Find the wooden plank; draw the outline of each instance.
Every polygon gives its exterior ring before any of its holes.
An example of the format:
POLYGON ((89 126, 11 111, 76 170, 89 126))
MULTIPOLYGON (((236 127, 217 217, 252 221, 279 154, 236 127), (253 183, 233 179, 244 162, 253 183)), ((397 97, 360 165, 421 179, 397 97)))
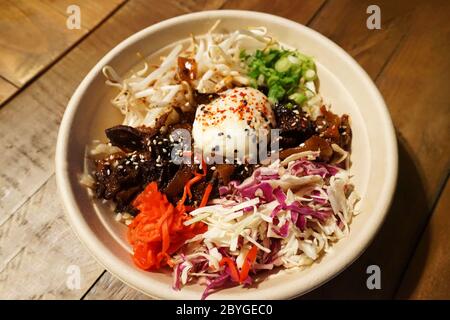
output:
POLYGON ((306 25, 314 16, 325 2, 325 0, 312 0, 294 1, 276 0, 272 1, 248 0, 244 1, 238 0, 229 0, 224 4, 223 9, 230 9, 249 10, 269 13, 281 16, 306 25))
POLYGON ((0 144, 9 151, 0 155, 0 159, 5 166, 0 170, 0 222, 12 213, 49 178, 53 172, 54 152, 57 130, 66 105, 72 93, 89 70, 107 51, 126 37, 148 25, 184 12, 168 4, 156 6, 149 12, 149 7, 155 3, 133 2, 123 7, 120 11, 72 51, 39 79, 24 90, 12 101, 4 106, 0 111, 0 144), (55 90, 55 84, 64 84, 59 87, 55 90), (130 14, 134 16, 133 20, 129 21, 130 14))
MULTIPOLYGON (((399 146, 399 173, 398 184, 393 204, 386 221, 375 240, 363 256, 341 275, 304 298, 389 298, 393 297, 419 236, 429 216, 430 211, 442 186, 443 179, 447 176, 449 164, 448 156, 450 152, 449 111, 448 103, 450 95, 446 82, 450 74, 450 62, 447 57, 450 46, 448 15, 450 4, 446 1, 433 1, 414 6, 407 18, 408 31, 389 63, 378 78, 377 83, 388 105, 398 134, 399 146), (373 264, 380 266, 382 274, 382 290, 368 290, 366 286, 366 267, 373 264)), ((385 11, 381 5, 383 17, 385 11)))
POLYGON ((0 288, 0 299, 79 299, 97 278, 102 269, 80 244, 74 233, 70 229, 65 219, 62 206, 56 194, 56 184, 54 175, 46 184, 12 216, 0 224, 0 288), (71 278, 76 277, 78 272, 80 276, 79 287, 77 287, 77 279, 71 278))
MULTIPOLYGON (((26 270, 35 263, 37 269, 51 276, 54 270, 61 272, 55 261, 68 261, 60 255, 60 251, 83 251, 79 241, 66 235, 72 235, 67 224, 62 222, 62 209, 59 205, 59 199, 53 187, 42 187, 54 173, 54 151, 58 127, 66 105, 73 91, 89 70, 104 54, 119 42, 144 27, 176 15, 187 13, 184 9, 167 2, 162 3, 155 1, 133 1, 126 4, 109 19, 38 79, 28 86, 0 110, 0 144, 6 152, 0 153, 0 160, 3 165, 0 169, 0 226, 2 226, 2 249, 0 261, 5 279, 1 281, 8 284, 9 289, 3 293, 4 297, 20 297, 47 298, 56 297, 79 298, 83 294, 66 293, 61 285, 62 277, 47 285, 48 278, 31 273, 27 275, 26 270), (49 227, 65 237, 61 242, 51 247, 48 242, 37 241, 49 227), (20 214, 35 216, 28 221, 29 230, 20 229, 20 214), (19 241, 26 233, 29 241, 19 241), (26 281, 31 281, 34 285, 27 288, 26 281), (12 233, 7 230, 17 230, 12 233)), ((90 286, 103 270, 96 268, 84 268, 82 272, 86 281, 83 285, 83 290, 90 286)))
POLYGON ((2 78, 0 78, 0 105, 15 93, 18 89, 18 88, 9 82, 2 78))
POLYGON ((368 17, 366 10, 369 5, 373 4, 373 1, 366 0, 362 1, 346 0, 329 0, 325 5, 309 26, 334 41, 358 61, 371 77, 375 79, 394 51, 400 40, 407 32, 410 21, 408 18, 415 6, 414 1, 391 1, 385 0, 376 2, 381 9, 381 14, 382 28, 379 30, 369 30, 366 26, 366 20, 368 17))
POLYGON ((81 17, 81 26, 87 30, 91 30, 97 26, 102 20, 106 18, 119 6, 129 0, 99 0, 95 1, 83 0, 40 0, 40 2, 51 7, 54 10, 58 12, 62 15, 66 17, 68 16, 67 11, 68 6, 75 5, 80 7, 81 17))
POLYGON ((440 197, 431 219, 425 231, 422 235, 419 245, 410 263, 396 298, 405 299, 450 299, 450 257, 448 253, 450 252, 450 220, 448 215, 450 211, 450 180, 447 179, 446 185, 440 197))
POLYGON ((100 1, 96 2, 84 0, 72 1, 67 0, 57 1, 38 1, 34 0, 28 1, 23 1, 2 0, 0 14, 0 75, 12 83, 19 87, 24 85, 86 34, 114 10, 124 0, 100 1), (66 26, 67 15, 66 11, 69 4, 79 5, 81 10, 81 29, 70 30, 66 26))

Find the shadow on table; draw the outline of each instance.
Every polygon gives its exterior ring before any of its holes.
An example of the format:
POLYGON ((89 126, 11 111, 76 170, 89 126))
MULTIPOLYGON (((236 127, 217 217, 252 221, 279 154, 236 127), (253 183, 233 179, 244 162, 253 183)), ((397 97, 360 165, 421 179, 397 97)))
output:
MULTIPOLYGON (((416 165, 414 157, 407 144, 399 136, 398 140, 399 162, 399 170, 397 186, 390 211, 383 225, 372 243, 362 256, 338 276, 311 292, 298 299, 389 299, 394 297, 425 224, 430 211, 423 182, 421 176, 420 168, 416 165), (366 271, 369 265, 378 265, 381 270, 381 289, 369 290, 366 285, 367 279, 370 275, 366 271)), ((412 281, 408 284, 409 292, 415 287, 416 279, 420 275, 428 249, 427 244, 423 251, 424 259, 420 259, 420 265, 415 265, 415 274, 412 281)))
MULTIPOLYGON (((424 297, 418 297, 416 294, 416 287, 421 277, 426 262, 429 254, 429 249, 431 245, 430 240, 430 229, 425 227, 424 233, 421 235, 420 242, 414 253, 414 259, 410 261, 407 271, 404 276, 395 297, 397 299, 423 299, 421 298, 429 299, 424 297)), ((434 299, 432 296, 430 299, 434 299)))

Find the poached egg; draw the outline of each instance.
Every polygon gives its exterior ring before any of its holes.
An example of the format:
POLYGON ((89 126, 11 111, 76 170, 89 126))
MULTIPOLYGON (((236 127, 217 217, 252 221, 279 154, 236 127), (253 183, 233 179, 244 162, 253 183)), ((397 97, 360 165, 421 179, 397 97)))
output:
POLYGON ((250 87, 240 87, 227 90, 219 94, 219 97, 208 104, 201 105, 197 108, 192 130, 195 148, 202 151, 205 156, 209 155, 219 159, 228 158, 239 159, 243 162, 250 158, 256 157, 258 152, 256 149, 257 142, 267 141, 270 131, 275 125, 275 117, 270 103, 265 95, 258 90, 250 87))

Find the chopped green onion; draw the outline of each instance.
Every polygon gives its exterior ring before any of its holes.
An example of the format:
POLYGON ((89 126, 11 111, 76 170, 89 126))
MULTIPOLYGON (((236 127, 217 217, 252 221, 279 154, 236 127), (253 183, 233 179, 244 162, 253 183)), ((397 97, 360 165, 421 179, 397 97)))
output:
POLYGON ((304 76, 307 81, 310 81, 315 80, 316 74, 315 70, 309 69, 305 72, 304 76))
POLYGON ((280 72, 281 73, 288 71, 291 66, 291 63, 287 57, 283 57, 276 62, 274 67, 276 71, 280 72))
POLYGON ((295 101, 295 103, 299 104, 300 106, 305 100, 306 102, 307 98, 305 94, 297 92, 289 96, 289 99, 295 101))
POLYGON ((316 78, 315 65, 314 61, 309 57, 297 51, 286 50, 281 48, 268 48, 263 50, 256 50, 253 54, 248 54, 242 51, 240 56, 242 60, 248 67, 248 72, 247 74, 250 79, 250 83, 253 87, 267 90, 269 101, 273 103, 289 99, 296 102, 303 102, 309 98, 307 94, 302 87, 300 94, 298 85, 303 86, 305 81, 310 81, 316 78), (290 98, 291 96, 296 99, 290 98))
POLYGON ((294 106, 291 102, 289 102, 283 106, 286 106, 284 107, 290 110, 291 110, 295 107, 294 106))

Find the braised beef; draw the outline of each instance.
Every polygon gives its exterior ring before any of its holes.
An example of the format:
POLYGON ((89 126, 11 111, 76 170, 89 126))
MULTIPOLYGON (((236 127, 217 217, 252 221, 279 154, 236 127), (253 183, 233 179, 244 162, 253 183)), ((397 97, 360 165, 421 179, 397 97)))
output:
POLYGON ((140 153, 134 152, 134 153, 109 156, 104 159, 95 161, 96 165, 95 178, 95 192, 97 197, 109 200, 113 200, 118 206, 115 210, 119 211, 130 203, 136 194, 140 192, 149 180, 157 179, 157 175, 153 168, 150 152, 144 152, 140 153))
MULTIPOLYGON (((172 162, 171 155, 174 144, 178 142, 173 135, 174 131, 178 129, 184 129, 191 133, 195 111, 182 117, 180 123, 168 127, 164 126, 167 118, 167 114, 159 118, 154 128, 142 126, 137 128, 121 125, 110 128, 105 131, 112 145, 119 147, 123 151, 100 160, 95 160, 95 192, 97 197, 113 201, 116 205, 116 211, 137 214, 136 209, 132 205, 132 201, 145 187, 149 182, 156 181, 159 189, 163 191, 174 204, 181 198, 185 185, 197 172, 202 172, 197 165, 176 164, 172 162)), ((331 146, 334 143, 349 151, 352 137, 348 116, 344 114, 341 118, 322 106, 320 115, 314 122, 297 107, 289 108, 282 104, 277 104, 274 109, 278 128, 280 129, 280 158, 284 159, 292 154, 309 150, 320 150, 319 161, 330 162, 335 155, 331 146)), ((210 198, 218 197, 218 186, 227 184, 233 180, 242 181, 252 175, 255 164, 209 164, 206 177, 191 186, 192 197, 187 200, 187 205, 196 206, 201 202, 208 184, 214 184, 210 198)), ((195 104, 202 104, 211 102, 217 95, 194 93, 195 104)), ((190 73, 185 74, 191 78, 190 73)))
POLYGON ((251 164, 243 164, 239 165, 235 165, 235 169, 234 169, 233 173, 230 178, 231 180, 235 180, 242 181, 247 178, 251 176, 255 168, 255 165, 251 164))
POLYGON ((206 189, 208 182, 204 180, 199 182, 198 182, 191 186, 191 188, 192 198, 188 199, 188 204, 194 206, 198 206, 200 203, 202 199, 206 189))
POLYGON ((335 143, 345 150, 349 151, 351 142, 352 134, 349 122, 349 117, 345 114, 341 117, 326 109, 326 107, 322 105, 321 110, 321 115, 316 118, 315 124, 316 132, 318 135, 331 143, 335 143))
POLYGON ((195 105, 209 104, 212 101, 218 97, 218 94, 212 93, 211 94, 205 93, 201 93, 195 90, 193 94, 194 96, 195 105))
MULTIPOLYGON (((129 205, 136 195, 143 190, 149 182, 156 181, 160 189, 164 189, 176 173, 180 166, 171 162, 171 143, 167 133, 161 133, 156 134, 150 133, 143 128, 133 128, 122 126, 123 127, 107 131, 112 139, 116 139, 114 144, 124 149, 123 153, 106 157, 107 158, 95 161, 96 166, 95 175, 95 192, 97 197, 113 201, 117 204, 116 211, 120 211, 130 207, 129 205), (130 145, 124 145, 121 139, 127 135, 136 138, 141 135, 139 150, 128 152, 131 148, 130 145)), ((132 147, 138 146, 138 143, 133 143, 132 147)))
POLYGON ((303 143, 299 146, 282 150, 279 155, 280 159, 282 160, 293 154, 306 151, 320 151, 319 159, 320 161, 329 162, 333 155, 333 150, 329 142, 322 138, 316 135, 314 135, 308 139, 303 143))
POLYGON ((340 137, 339 145, 346 151, 350 151, 352 136, 352 131, 350 126, 349 117, 349 116, 345 114, 341 116, 341 121, 339 129, 340 137))
POLYGON ((220 184, 223 185, 227 185, 230 181, 232 175, 235 169, 235 166, 231 164, 219 164, 217 165, 216 166, 216 174, 220 184))
POLYGON ((180 167, 172 178, 167 185, 163 191, 169 199, 173 199, 183 193, 183 189, 186 184, 194 175, 194 170, 191 165, 182 164, 180 167))
POLYGON ((290 108, 287 107, 283 104, 277 104, 274 109, 276 118, 277 125, 280 130, 280 140, 279 144, 280 148, 285 148, 296 147, 310 137, 314 132, 313 123, 307 115, 307 114, 297 108, 298 107, 290 108))
POLYGON ((187 81, 191 81, 196 79, 197 75, 197 64, 195 60, 195 59, 188 58, 182 57, 178 57, 178 75, 181 80, 187 81))

